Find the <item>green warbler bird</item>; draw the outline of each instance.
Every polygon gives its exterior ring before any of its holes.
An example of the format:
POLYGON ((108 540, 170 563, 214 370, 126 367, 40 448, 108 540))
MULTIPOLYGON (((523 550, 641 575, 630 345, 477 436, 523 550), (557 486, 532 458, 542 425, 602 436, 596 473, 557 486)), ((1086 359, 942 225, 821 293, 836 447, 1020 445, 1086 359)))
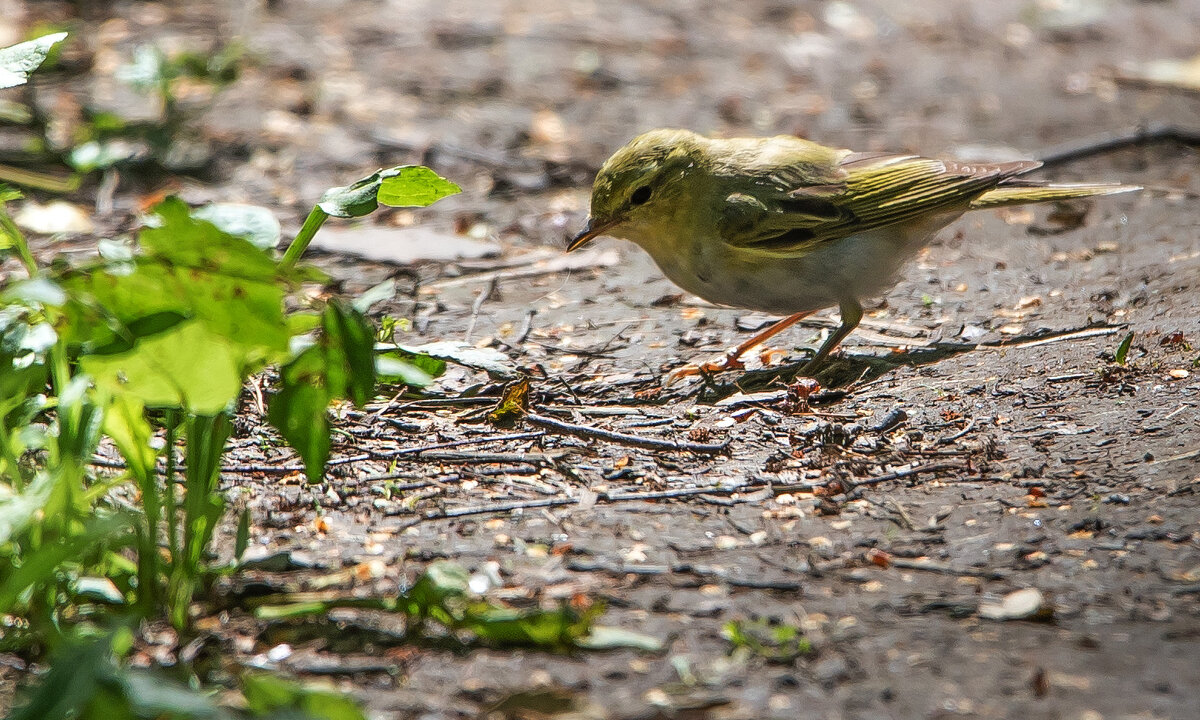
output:
MULTIPOLYGON (((862 299, 891 288, 902 265, 928 243, 936 232, 969 210, 1121 193, 1141 188, 1122 184, 1060 184, 1023 180, 1017 177, 1040 166, 1040 162, 966 163, 902 154, 862 153, 828 147, 788 135, 765 138, 709 139, 686 130, 660 129, 641 134, 607 160, 595 178, 587 226, 568 243, 568 252, 603 234, 625 238, 644 248, 673 283, 712 303, 789 316, 730 351, 722 362, 701 366, 709 372, 743 367, 737 359, 746 351, 817 310, 838 305, 842 321, 803 370, 810 375, 858 324, 863 316, 862 299)), ((693 374, 700 369, 690 366, 672 375, 693 374)))

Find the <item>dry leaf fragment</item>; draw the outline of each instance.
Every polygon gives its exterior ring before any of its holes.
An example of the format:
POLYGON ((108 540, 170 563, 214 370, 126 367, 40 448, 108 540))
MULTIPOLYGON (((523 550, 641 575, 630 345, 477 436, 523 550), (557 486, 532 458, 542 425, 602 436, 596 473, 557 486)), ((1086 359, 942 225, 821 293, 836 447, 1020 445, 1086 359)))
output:
POLYGON ((1009 593, 998 603, 981 603, 978 610, 979 616, 986 619, 997 620, 1042 619, 1049 618, 1053 613, 1053 609, 1047 605, 1045 598, 1041 591, 1036 588, 1026 588, 1009 593))

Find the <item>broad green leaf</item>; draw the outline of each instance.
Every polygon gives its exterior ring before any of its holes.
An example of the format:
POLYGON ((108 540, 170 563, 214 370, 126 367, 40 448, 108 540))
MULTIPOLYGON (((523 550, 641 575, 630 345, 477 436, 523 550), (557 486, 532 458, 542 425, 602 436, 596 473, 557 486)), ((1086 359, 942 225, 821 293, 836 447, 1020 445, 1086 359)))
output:
POLYGON ((23 403, 31 396, 44 390, 48 372, 44 353, 55 343, 57 335, 49 324, 36 319, 37 315, 26 307, 14 306, 0 306, 0 418, 23 403))
POLYGON ((192 217, 210 222, 225 233, 244 238, 261 250, 274 249, 281 237, 281 227, 274 214, 265 208, 257 206, 227 203, 220 203, 204 206, 192 212, 192 217))
POLYGON ((320 209, 331 216, 345 218, 360 217, 374 212, 380 203, 392 206, 419 207, 427 206, 442 198, 461 192, 460 187, 422 166, 399 166, 376 172, 348 186, 333 188, 324 194, 318 204, 320 209))
POLYGON ((12 613, 14 604, 32 585, 56 582, 58 568, 67 561, 76 562, 98 547, 105 546, 110 549, 128 543, 132 538, 127 532, 131 527, 131 519, 123 515, 113 515, 92 518, 70 538, 40 545, 37 550, 23 557, 23 563, 18 569, 5 573, 0 580, 0 614, 12 613))
POLYGON ((575 646, 589 632, 592 620, 603 611, 603 605, 598 603, 582 613, 576 612, 565 604, 554 610, 517 610, 492 606, 481 603, 474 606, 466 615, 461 625, 474 633, 482 640, 488 643, 507 646, 528 646, 548 648, 566 648, 575 646))
POLYGON ((325 617, 330 610, 329 603, 316 601, 311 602, 295 603, 283 605, 262 605, 254 608, 254 618, 270 622, 317 616, 325 617))
POLYGON ((375 378, 374 329, 363 314, 339 302, 331 302, 326 308, 322 318, 322 332, 320 343, 325 348, 328 384, 333 397, 349 399, 360 407, 370 400, 374 390, 375 378))
POLYGON ((383 204, 395 207, 426 207, 445 197, 462 192, 460 186, 440 176, 432 170, 423 166, 404 166, 382 171, 382 182, 378 195, 378 201, 383 204))
POLYGON ((222 411, 241 391, 245 351, 229 341, 228 337, 212 332, 201 320, 187 320, 167 330, 140 339, 123 352, 84 355, 79 359, 80 367, 93 378, 97 386, 110 394, 131 393, 148 407, 184 409, 196 414, 212 414, 222 411))
POLYGON ((27 82, 29 75, 44 61, 52 46, 66 38, 68 33, 62 32, 48 35, 29 41, 0 49, 0 89, 21 85, 27 82))
POLYGON ((157 206, 157 226, 142 230, 139 239, 143 252, 126 260, 66 271, 58 280, 70 299, 64 307, 67 320, 62 329, 67 342, 79 349, 81 366, 94 373, 98 384, 111 392, 132 391, 149 407, 182 407, 198 414, 215 414, 238 394, 243 376, 285 356, 291 333, 282 313, 286 283, 273 259, 244 239, 225 232, 211 223, 191 217, 182 201, 172 198, 157 206))

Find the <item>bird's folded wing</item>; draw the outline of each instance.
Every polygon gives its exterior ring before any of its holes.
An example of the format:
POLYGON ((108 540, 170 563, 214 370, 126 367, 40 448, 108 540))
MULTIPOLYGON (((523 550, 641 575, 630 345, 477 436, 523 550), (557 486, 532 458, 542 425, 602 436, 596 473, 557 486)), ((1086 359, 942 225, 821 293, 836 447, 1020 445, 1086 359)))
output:
POLYGON ((722 238, 731 245, 787 254, 801 253, 819 243, 880 227, 908 222, 939 213, 968 209, 974 200, 1008 178, 1032 170, 1040 165, 1035 160, 993 164, 967 164, 908 155, 848 154, 839 164, 840 183, 768 188, 751 196, 739 193, 730 196, 723 211, 722 238))

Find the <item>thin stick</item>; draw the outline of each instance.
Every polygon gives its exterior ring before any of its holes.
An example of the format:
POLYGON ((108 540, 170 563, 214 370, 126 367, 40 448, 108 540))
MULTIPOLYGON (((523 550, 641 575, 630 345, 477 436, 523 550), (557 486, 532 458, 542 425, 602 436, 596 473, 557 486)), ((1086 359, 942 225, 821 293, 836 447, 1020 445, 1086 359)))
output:
POLYGON ((413 447, 399 448, 395 450, 383 452, 371 452, 372 457, 383 459, 424 453, 433 450, 453 448, 466 446, 487 444, 495 442, 523 440, 542 437, 547 434, 543 431, 492 435, 413 447))
POLYGON ((1134 147, 1162 143, 1175 143, 1192 146, 1200 146, 1200 131, 1191 130, 1168 125, 1147 125, 1124 131, 1097 135, 1082 140, 1065 143, 1051 148, 1040 155, 1043 168, 1064 164, 1089 157, 1134 147))
POLYGON ((725 451, 729 445, 728 441, 717 444, 695 443, 644 437, 588 426, 568 423, 529 412, 524 418, 534 425, 555 431, 589 439, 597 439, 640 448, 669 451, 684 451, 705 454, 717 454, 725 451))
MULTIPOLYGON (((534 500, 522 501, 430 511, 404 524, 403 529, 426 521, 455 518, 477 515, 508 512, 519 510, 576 505, 580 503, 579 498, 546 498, 534 500)), ((742 486, 737 488, 701 487, 639 493, 608 493, 597 496, 596 501, 606 503, 675 499, 705 494, 712 495, 725 495, 760 489, 767 486, 742 486)))
POLYGON ((970 433, 974 428, 976 423, 975 418, 971 417, 968 421, 964 428, 958 432, 947 437, 939 439, 937 442, 938 445, 942 445, 951 443, 970 433))
POLYGON ((920 562, 904 558, 891 558, 888 564, 893 567, 904 569, 924 571, 957 576, 974 577, 995 580, 1001 580, 1006 578, 1005 574, 996 570, 962 569, 939 563, 927 562, 920 562))
POLYGON ((786 592, 799 592, 803 587, 798 581, 775 580, 777 581, 733 577, 729 572, 685 563, 679 563, 671 565, 618 565, 579 559, 567 562, 567 569, 576 572, 602 572, 606 574, 618 576, 628 575, 647 576, 658 576, 670 574, 689 574, 700 578, 716 580, 737 588, 772 590, 786 592))
POLYGON ((1004 350, 1016 348, 1026 348, 1093 337, 1112 335, 1122 331, 1125 326, 1094 328, 1076 331, 1069 331, 1049 337, 1011 343, 988 343, 977 345, 976 349, 1004 350))
POLYGON ((1190 451, 1153 461, 1148 464, 1152 465, 1156 465, 1169 463, 1200 457, 1200 448, 1190 451))
POLYGON ((932 473, 953 470, 965 470, 967 466, 957 463, 933 463, 916 467, 862 480, 849 481, 849 485, 853 488, 870 485, 874 485, 921 474, 932 473))

